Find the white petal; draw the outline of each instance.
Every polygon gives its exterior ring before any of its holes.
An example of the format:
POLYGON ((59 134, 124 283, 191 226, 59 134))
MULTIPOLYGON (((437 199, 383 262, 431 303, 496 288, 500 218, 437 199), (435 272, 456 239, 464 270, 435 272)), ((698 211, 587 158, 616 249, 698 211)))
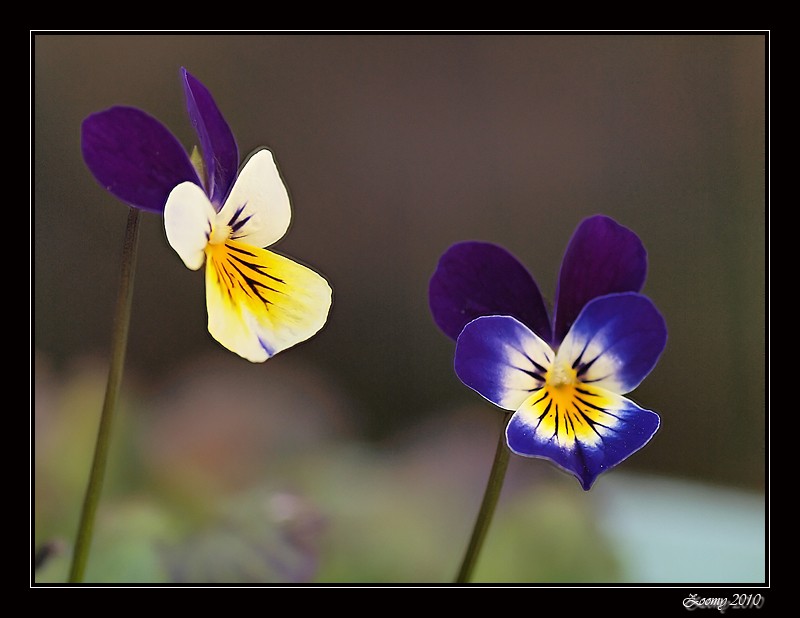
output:
POLYGON ((244 166, 234 184, 217 220, 219 224, 228 225, 231 229, 231 238, 261 248, 274 244, 287 232, 291 218, 289 197, 270 150, 263 149, 251 156, 244 166))
POLYGON ((173 189, 169 196, 164 209, 164 223, 168 241, 181 258, 187 267, 193 270, 199 269, 205 261, 204 253, 216 214, 214 207, 201 187, 191 182, 184 182, 173 189))

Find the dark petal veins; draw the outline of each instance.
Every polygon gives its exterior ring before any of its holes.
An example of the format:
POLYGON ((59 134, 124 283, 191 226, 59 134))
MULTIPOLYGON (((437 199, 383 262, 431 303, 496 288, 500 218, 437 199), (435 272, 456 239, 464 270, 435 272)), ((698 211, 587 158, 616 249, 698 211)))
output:
POLYGON ((646 278, 647 260, 645 248, 636 234, 608 217, 599 215, 584 220, 576 230, 566 250, 561 266, 556 297, 554 329, 554 344, 560 343, 583 307, 594 298, 612 293, 640 291, 646 278))
POLYGON ((168 196, 172 189, 182 182, 189 181, 201 184, 184 148, 165 126, 138 108, 118 106, 88 116, 81 125, 81 147, 85 163, 100 185, 121 200, 132 206, 145 210, 162 213, 168 196))
POLYGON ((641 408, 629 399, 620 398, 613 408, 604 411, 600 418, 605 417, 605 423, 594 420, 578 406, 566 413, 564 420, 572 430, 574 441, 569 440, 569 432, 565 430, 563 437, 572 446, 566 446, 558 436, 540 426, 549 409, 538 415, 526 415, 524 410, 515 412, 506 428, 506 438, 510 449, 519 455, 547 459, 576 477, 584 490, 589 490, 600 474, 610 470, 646 445, 660 427, 660 419, 657 413, 641 408))
POLYGON ((655 366, 667 343, 667 327, 663 317, 651 300, 642 294, 630 293, 612 294, 594 299, 585 306, 562 343, 562 350, 579 360, 576 365, 577 376, 583 383, 616 386, 605 386, 619 393, 626 393, 636 388, 655 366))
POLYGON ((545 381, 545 376, 537 372, 537 368, 543 368, 544 356, 548 348, 546 343, 534 335, 527 326, 510 316, 482 316, 467 324, 457 339, 454 363, 454 370, 462 382, 496 405, 508 410, 515 410, 533 393, 540 390, 545 381))
POLYGON ((208 89, 183 68, 182 73, 188 113, 192 124, 198 136, 208 178, 207 191, 213 204, 219 210, 236 177, 239 163, 238 148, 233 134, 208 89))
POLYGON ((429 284, 429 305, 435 322, 443 332, 455 340, 466 324, 478 317, 493 315, 508 315, 516 318, 546 341, 551 339, 551 331, 548 313, 536 282, 525 268, 515 257, 502 247, 486 242, 467 241, 453 245, 442 256, 429 284))

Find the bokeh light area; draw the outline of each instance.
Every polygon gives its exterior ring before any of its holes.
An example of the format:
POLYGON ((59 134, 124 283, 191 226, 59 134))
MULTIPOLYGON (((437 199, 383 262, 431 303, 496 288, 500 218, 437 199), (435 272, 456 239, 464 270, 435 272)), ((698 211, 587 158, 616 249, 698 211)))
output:
POLYGON ((42 32, 32 35, 32 269, 32 542, 48 555, 32 577, 38 584, 65 582, 103 399, 127 208, 98 186, 80 158, 80 125, 85 116, 113 105, 137 106, 163 122, 189 149, 194 145, 178 71, 184 66, 211 90, 245 155, 264 145, 273 151, 293 202, 293 226, 274 249, 308 264, 329 279, 335 294, 329 321, 318 335, 262 364, 252 364, 224 350, 207 333, 203 273, 188 271, 166 240, 161 217, 143 213, 126 370, 86 581, 117 584, 448 583, 455 575, 477 514, 501 426, 500 411, 460 383, 453 371, 453 343, 437 329, 428 310, 427 285, 441 253, 458 240, 485 240, 505 246, 527 266, 552 305, 560 260, 572 232, 584 217, 604 213, 638 233, 648 252, 647 294, 665 316, 670 338, 657 367, 630 398, 660 414, 663 425, 650 444, 584 492, 577 481, 544 461, 512 457, 497 512, 474 576, 474 582, 546 584, 762 584, 768 579, 768 426, 766 377, 767 237, 767 36, 759 33, 710 34, 378 33, 79 34, 42 32))

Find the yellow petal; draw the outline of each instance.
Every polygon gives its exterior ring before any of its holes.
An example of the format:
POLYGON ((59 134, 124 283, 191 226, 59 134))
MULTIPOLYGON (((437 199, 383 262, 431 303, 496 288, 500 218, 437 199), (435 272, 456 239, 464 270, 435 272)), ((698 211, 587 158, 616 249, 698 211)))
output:
POLYGON ((229 240, 219 244, 209 244, 206 249, 206 288, 209 333, 228 349, 253 362, 263 362, 275 354, 309 338, 319 331, 326 322, 332 299, 332 290, 324 278, 312 270, 278 254, 234 240, 229 240))

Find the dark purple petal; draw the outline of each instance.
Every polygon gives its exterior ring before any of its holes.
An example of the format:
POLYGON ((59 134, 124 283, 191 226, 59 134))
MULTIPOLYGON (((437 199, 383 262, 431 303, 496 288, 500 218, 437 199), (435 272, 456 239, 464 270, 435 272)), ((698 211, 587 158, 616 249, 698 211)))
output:
POLYGON ((647 258, 645 249, 637 235, 608 217, 599 215, 584 220, 575 231, 567 248, 562 262, 556 295, 554 334, 556 344, 562 340, 584 306, 594 298, 612 293, 640 291, 644 283, 647 269, 647 258))
POLYGON ((604 411, 598 414, 602 420, 580 437, 573 432, 571 439, 563 427, 577 426, 579 417, 567 410, 561 410, 560 429, 554 433, 537 406, 535 398, 531 398, 513 415, 506 429, 506 438, 510 449, 520 455, 548 459, 577 478, 584 490, 589 490, 599 475, 615 466, 646 445, 659 428, 660 420, 656 413, 639 407, 633 402, 621 396, 607 399, 604 411))
POLYGON ((626 393, 636 388, 654 367, 666 344, 667 332, 663 317, 647 297, 634 293, 610 294, 594 299, 585 306, 565 338, 558 352, 559 357, 576 369, 578 379, 616 393, 626 393))
POLYGON ((239 163, 238 148, 234 137, 228 125, 207 88, 184 69, 182 69, 187 108, 191 122, 198 136, 206 170, 208 186, 207 191, 213 204, 220 209, 226 196, 236 177, 239 163))
POLYGON ((548 369, 554 358, 554 353, 545 342, 519 321, 509 316, 482 316, 467 324, 457 339, 454 364, 456 373, 461 381, 491 402, 507 410, 516 410, 531 394, 540 390, 543 386, 548 369))
POLYGON ((429 285, 429 305, 435 322, 443 332, 455 340, 466 324, 478 317, 492 315, 507 315, 515 317, 546 341, 551 339, 551 331, 548 313, 536 282, 522 264, 506 250, 491 243, 470 241, 454 244, 441 257, 429 285))
POLYGON ((81 131, 81 147, 85 163, 100 185, 124 202, 141 209, 161 213, 172 188, 185 181, 201 184, 184 148, 165 126, 137 108, 118 106, 90 115, 83 121, 81 131))

